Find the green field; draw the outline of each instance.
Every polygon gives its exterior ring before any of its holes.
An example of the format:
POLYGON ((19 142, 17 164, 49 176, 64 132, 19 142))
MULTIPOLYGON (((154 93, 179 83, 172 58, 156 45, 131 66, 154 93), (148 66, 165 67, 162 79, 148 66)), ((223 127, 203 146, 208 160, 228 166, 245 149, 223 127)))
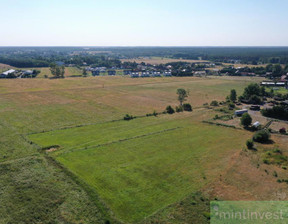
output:
POLYGON ((193 113, 184 119, 176 116, 163 115, 159 117, 140 118, 132 121, 121 121, 55 131, 31 135, 28 137, 43 147, 58 145, 63 149, 53 152, 53 157, 92 187, 104 202, 120 220, 131 223, 142 220, 156 212, 156 211, 182 199, 186 196, 201 189, 203 185, 212 181, 226 166, 225 158, 243 147, 247 136, 243 131, 232 131, 228 128, 206 125, 192 121, 193 113), (239 139, 239 135, 244 136, 239 139))

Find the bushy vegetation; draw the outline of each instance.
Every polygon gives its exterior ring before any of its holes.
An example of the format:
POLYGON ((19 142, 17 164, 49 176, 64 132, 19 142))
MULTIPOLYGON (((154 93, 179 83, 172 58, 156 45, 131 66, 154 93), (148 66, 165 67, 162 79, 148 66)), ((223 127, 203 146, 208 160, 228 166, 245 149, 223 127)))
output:
POLYGON ((175 110, 177 113, 182 112, 184 111, 183 106, 176 106, 175 110))
POLYGON ((215 100, 213 100, 210 104, 210 106, 219 106, 219 103, 215 100))
POLYGON ((183 110, 186 111, 192 111, 192 107, 191 104, 187 103, 183 104, 183 110))
POLYGON ((251 83, 253 84, 249 84, 244 90, 244 91, 243 95, 239 97, 239 100, 246 103, 257 104, 261 104, 263 100, 262 97, 264 97, 266 94, 265 88, 264 87, 260 87, 257 83, 251 83))
POLYGON ((246 145, 248 149, 253 149, 254 145, 254 143, 252 139, 248 139, 246 142, 246 145))
POLYGON ((262 110, 261 111, 262 115, 268 117, 284 120, 288 120, 288 106, 280 105, 278 106, 274 106, 273 108, 269 108, 262 110))
POLYGON ((168 114, 172 114, 176 112, 175 111, 172 106, 170 106, 170 105, 166 107, 166 111, 168 114))
POLYGON ((127 114, 126 114, 123 119, 127 121, 134 119, 135 117, 131 115, 127 114))
POLYGON ((255 142, 264 143, 268 142, 270 139, 271 134, 266 130, 262 130, 258 131, 254 134, 253 139, 255 142))

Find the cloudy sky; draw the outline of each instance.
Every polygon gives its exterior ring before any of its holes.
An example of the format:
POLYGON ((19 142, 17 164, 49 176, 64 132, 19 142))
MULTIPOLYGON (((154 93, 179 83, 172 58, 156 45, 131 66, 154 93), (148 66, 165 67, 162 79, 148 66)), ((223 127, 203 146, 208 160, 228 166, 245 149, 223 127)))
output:
POLYGON ((288 46, 288 0, 283 0, 196 0, 148 0, 142 1, 136 0, 10 0, 0 0, 0 36, 0 46, 288 46))

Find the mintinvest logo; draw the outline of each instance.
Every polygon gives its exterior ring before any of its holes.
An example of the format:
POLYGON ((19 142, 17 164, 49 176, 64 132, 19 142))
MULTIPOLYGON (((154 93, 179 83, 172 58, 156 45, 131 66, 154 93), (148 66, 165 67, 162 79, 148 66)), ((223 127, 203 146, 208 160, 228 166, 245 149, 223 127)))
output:
POLYGON ((211 201, 210 204, 210 208, 211 224, 261 224, 288 224, 288 201, 211 201))

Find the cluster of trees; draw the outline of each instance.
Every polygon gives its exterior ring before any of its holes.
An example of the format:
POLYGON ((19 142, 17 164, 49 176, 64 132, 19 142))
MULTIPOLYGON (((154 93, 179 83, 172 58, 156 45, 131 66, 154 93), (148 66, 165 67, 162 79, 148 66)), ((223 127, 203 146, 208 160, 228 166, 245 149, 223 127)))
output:
POLYGON ((166 107, 166 111, 165 112, 169 114, 172 114, 176 112, 180 112, 187 111, 191 112, 193 110, 191 104, 187 103, 183 103, 186 101, 189 94, 189 91, 181 88, 176 90, 178 91, 176 92, 178 96, 179 106, 176 107, 175 110, 174 110, 172 106, 170 106, 170 105, 166 107))
POLYGON ((288 106, 282 105, 277 105, 272 108, 268 108, 263 110, 261 110, 262 115, 268 117, 284 120, 288 120, 288 106))
POLYGON ((121 61, 114 56, 114 57, 107 54, 90 54, 83 49, 79 48, 66 48, 58 47, 60 48, 50 47, 45 48, 0 48, 0 63, 2 63, 17 67, 25 68, 36 67, 49 67, 51 63, 54 63, 59 61, 65 64, 72 64, 77 66, 81 66, 85 63, 96 67, 121 67, 121 61))
POLYGON ((55 78, 64 78, 65 71, 65 67, 63 66, 58 66, 55 64, 51 64, 50 69, 51 73, 54 77, 55 78))
POLYGON ((238 69, 237 69, 233 67, 228 67, 224 68, 219 72, 222 73, 228 73, 229 75, 236 76, 243 72, 252 73, 259 74, 257 75, 262 75, 267 73, 271 73, 271 77, 279 77, 283 75, 288 73, 288 63, 284 68, 279 64, 269 64, 265 67, 246 67, 238 69))
POLYGON ((244 90, 244 91, 243 95, 239 97, 239 100, 246 103, 257 104, 262 104, 263 100, 263 96, 264 97, 269 95, 266 91, 264 86, 261 86, 260 88, 259 84, 255 83, 251 83, 253 84, 249 84, 244 90))

